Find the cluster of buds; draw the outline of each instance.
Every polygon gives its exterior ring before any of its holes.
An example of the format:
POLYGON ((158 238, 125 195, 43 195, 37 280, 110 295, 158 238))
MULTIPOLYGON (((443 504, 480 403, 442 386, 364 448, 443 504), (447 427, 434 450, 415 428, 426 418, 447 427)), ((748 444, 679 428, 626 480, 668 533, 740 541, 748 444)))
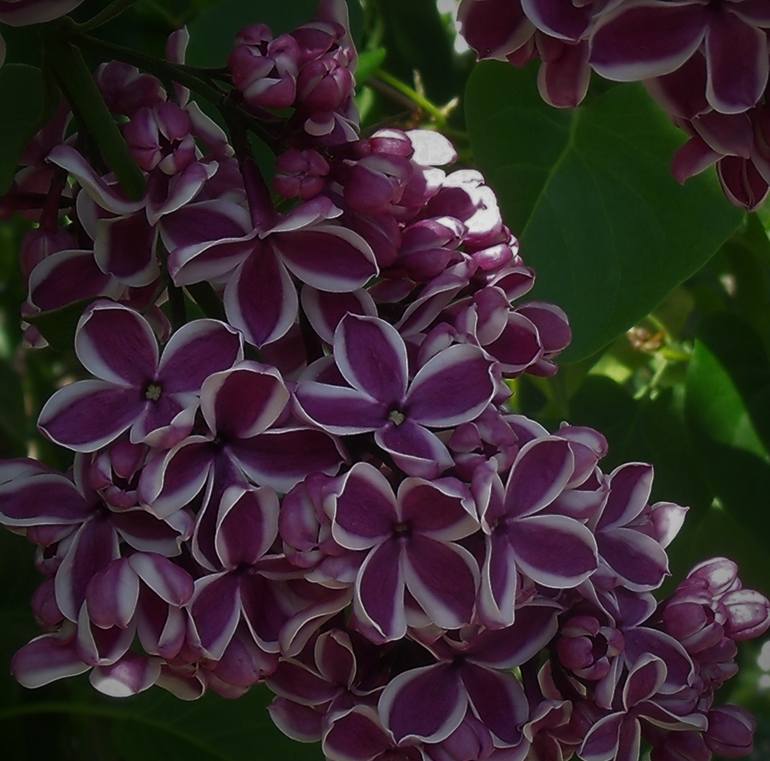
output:
MULTIPOLYGON (((669 574, 666 548, 680 530, 687 509, 651 499, 653 468, 638 462, 603 471, 607 442, 597 430, 564 424, 555 433, 507 409, 511 380, 525 373, 548 377, 571 337, 567 318, 557 306, 524 298, 535 282, 483 176, 470 169, 447 170, 457 159, 452 145, 435 131, 382 129, 362 139, 347 115, 354 58, 343 15, 324 3, 320 20, 275 40, 264 26, 249 27, 238 36, 232 83, 256 118, 285 121, 272 197, 246 147, 235 147, 178 85, 170 94, 155 77, 118 61, 102 65, 96 79, 148 184, 145 197, 135 202, 84 156, 65 107, 33 140, 7 200, 41 198, 23 209, 40 227, 26 240, 21 264, 30 284, 25 317, 87 300, 75 333, 75 354, 90 377, 61 387, 44 405, 37 424, 45 437, 74 453, 72 470, 60 474, 29 458, 0 463, 0 524, 31 541, 43 579, 31 603, 43 632, 15 654, 12 673, 28 688, 87 672, 96 690, 123 697, 157 686, 190 701, 210 690, 231 699, 264 682, 276 695, 269 712, 279 728, 299 742, 319 742, 331 761, 524 761, 638 761, 642 738, 653 747, 653 761, 708 761, 712 753, 744 755, 752 750, 753 720, 737 706, 715 707, 715 691, 735 673, 736 642, 762 635, 770 626, 770 601, 741 586, 734 563, 720 558, 695 568, 670 599, 658 605, 653 595, 669 574), (186 320, 184 299, 207 309, 207 316, 186 320)), ((188 36, 181 30, 168 40, 168 61, 181 63, 188 36)), ((46 339, 30 326, 26 338, 37 345, 46 339)))
POLYGON ((354 67, 357 55, 346 27, 334 18, 334 14, 321 12, 321 19, 275 38, 267 25, 256 24, 241 31, 228 61, 233 83, 250 109, 258 114, 266 109, 295 109, 291 123, 327 144, 339 144, 355 139, 358 117, 353 97, 355 88, 354 67))
POLYGON ((542 98, 555 107, 576 107, 587 93, 592 71, 612 81, 642 81, 667 114, 692 137, 675 158, 673 172, 680 183, 715 163, 723 189, 732 203, 754 210, 767 197, 770 186, 770 153, 766 109, 768 90, 770 6, 765 0, 564 0, 462 0, 459 15, 463 36, 480 57, 507 60, 518 67, 537 57, 541 61, 538 82, 542 98))

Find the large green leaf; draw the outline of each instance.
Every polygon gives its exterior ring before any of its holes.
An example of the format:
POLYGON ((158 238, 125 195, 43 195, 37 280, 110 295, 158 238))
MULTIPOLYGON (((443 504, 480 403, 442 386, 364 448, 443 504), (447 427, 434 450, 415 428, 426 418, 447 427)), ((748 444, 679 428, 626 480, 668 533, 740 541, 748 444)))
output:
POLYGON ((751 543, 759 541, 765 569, 763 580, 765 591, 770 591, 770 577, 766 565, 766 543, 770 530, 770 512, 766 504, 770 491, 770 363, 759 336, 743 320, 723 312, 709 317, 700 328, 686 382, 686 414, 694 434, 692 438, 695 451, 701 460, 708 483, 719 500, 719 509, 709 519, 722 530, 708 529, 711 543, 737 545, 738 559, 758 554, 751 543))
POLYGON ((506 220, 521 239, 524 258, 538 270, 537 297, 557 302, 570 316, 575 338, 565 357, 568 361, 583 358, 603 346, 650 311, 678 284, 699 269, 735 230, 742 216, 725 200, 711 175, 700 176, 681 187, 669 175, 668 159, 682 138, 639 85, 612 86, 574 111, 558 111, 544 104, 538 95, 533 69, 519 70, 499 62, 484 62, 476 67, 466 90, 466 115, 477 163, 499 195, 506 220))
POLYGON ((4 104, 3 113, 0 123, 0 196, 8 190, 24 147, 40 125, 42 119, 45 88, 41 71, 35 67, 22 64, 8 64, 0 68, 0 102, 4 104))

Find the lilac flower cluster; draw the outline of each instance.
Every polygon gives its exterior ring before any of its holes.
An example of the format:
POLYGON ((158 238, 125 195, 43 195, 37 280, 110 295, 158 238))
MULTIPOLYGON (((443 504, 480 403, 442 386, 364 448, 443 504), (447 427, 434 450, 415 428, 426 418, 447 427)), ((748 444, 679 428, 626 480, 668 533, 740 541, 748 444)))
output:
POLYGON ((480 57, 507 60, 518 67, 537 57, 541 61, 538 84, 543 99, 555 107, 576 107, 587 93, 592 71, 614 82, 641 81, 679 127, 692 137, 674 158, 673 174, 681 182, 714 164, 725 193, 732 202, 752 210, 761 204, 770 189, 770 146, 768 126, 768 93, 770 2, 760 0, 463 0, 458 14, 463 35, 480 57))
MULTIPOLYGON (((680 530, 687 509, 651 499, 653 468, 637 462, 602 471, 607 442, 597 430, 564 424, 556 433, 506 409, 510 380, 524 373, 549 376, 571 336, 566 316, 556 305, 522 300, 535 282, 499 212, 494 193, 473 169, 443 170, 457 158, 450 143, 433 131, 386 129, 359 138, 351 99, 354 53, 339 4, 323 3, 319 20, 278 38, 262 25, 242 31, 231 59, 232 94, 254 118, 284 125, 272 196, 250 155, 199 109, 184 86, 169 92, 154 76, 117 61, 101 66, 96 80, 147 180, 147 195, 135 202, 84 156, 64 108, 33 140, 3 208, 23 211, 39 224, 22 246, 21 265, 29 285, 26 318, 87 301, 76 329, 74 352, 89 377, 58 389, 41 410, 38 427, 50 440, 75 453, 72 471, 58 473, 31 459, 0 462, 0 523, 33 543, 42 580, 31 603, 43 633, 15 653, 12 673, 28 688, 87 672, 94 688, 110 696, 128 696, 157 685, 188 701, 209 690, 234 699, 261 682, 275 692, 271 717, 290 738, 321 744, 332 761, 567 761, 638 761, 642 739, 653 747, 653 761, 709 761, 712 752, 738 757, 751 751, 754 720, 737 706, 715 706, 715 693, 736 671, 736 644, 770 628, 770 601, 742 587, 734 563, 719 558, 696 567, 670 598, 658 604, 653 595, 669 574, 666 548, 680 530), (197 303, 220 314, 179 320, 180 297, 197 303)), ((168 61, 184 61, 185 31, 169 39, 168 61)), ((29 324, 26 339, 43 345, 46 334, 29 324)))

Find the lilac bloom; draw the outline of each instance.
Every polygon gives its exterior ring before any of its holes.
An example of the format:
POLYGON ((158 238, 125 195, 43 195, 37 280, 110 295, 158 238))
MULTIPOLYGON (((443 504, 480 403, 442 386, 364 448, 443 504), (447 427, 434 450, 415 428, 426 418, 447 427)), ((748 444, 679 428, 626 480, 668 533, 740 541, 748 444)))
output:
POLYGON ((179 555, 181 544, 192 535, 192 521, 188 514, 181 511, 163 521, 141 509, 115 510, 106 505, 81 482, 79 488, 64 476, 44 471, 17 477, 0 486, 0 523, 16 531, 25 531, 31 540, 47 547, 58 542, 55 572, 55 602, 62 614, 71 621, 77 621, 92 578, 119 557, 124 543, 135 550, 169 556, 179 555))
POLYGON ((268 687, 278 696, 268 709, 274 722, 288 736, 303 742, 320 740, 324 729, 335 716, 354 707, 368 691, 358 689, 355 684, 362 676, 358 671, 358 659, 350 637, 345 631, 335 629, 324 632, 318 636, 312 649, 312 658, 308 664, 298 658, 284 659, 267 681, 268 687))
POLYGON ((603 564, 616 576, 620 584, 633 591, 640 592, 649 591, 659 587, 668 573, 668 557, 661 543, 637 528, 637 522, 643 518, 643 512, 647 506, 652 486, 653 471, 651 466, 637 463, 629 463, 615 469, 609 476, 609 493, 595 528, 596 541, 603 564))
MULTIPOLYGON (((155 553, 138 552, 123 558, 115 559, 92 577, 86 590, 85 603, 80 612, 78 624, 78 645, 81 656, 88 662, 96 653, 95 627, 103 631, 113 629, 136 632, 146 653, 170 660, 178 655, 185 641, 187 623, 183 608, 193 596, 193 579, 185 570, 167 558, 155 553)), ((131 644, 132 636, 127 642, 127 646, 131 644)))
POLYGON ((755 105, 764 91, 768 78, 767 30, 770 26, 770 8, 760 0, 720 0, 716 3, 705 0, 690 0, 686 2, 662 2, 658 0, 634 0, 622 3, 601 19, 592 36, 591 65, 601 75, 613 80, 632 81, 652 78, 671 73, 685 64, 700 49, 704 51, 707 71, 706 97, 712 108, 723 113, 739 113, 755 105))
POLYGON ((287 333, 297 318, 298 303, 296 291, 290 273, 309 286, 329 293, 350 293, 363 287, 378 271, 373 252, 364 239, 351 230, 330 221, 341 213, 327 198, 320 196, 299 206, 266 230, 254 230, 246 211, 240 206, 224 201, 203 202, 187 206, 164 223, 163 239, 170 252, 169 267, 175 282, 180 285, 227 277, 224 300, 228 321, 241 331, 249 342, 260 347, 275 341, 287 333))
POLYGON ((220 660, 235 633, 242 618, 258 646, 267 651, 276 650, 281 625, 289 618, 287 605, 276 586, 259 571, 259 562, 270 550, 277 536, 279 502, 276 493, 270 488, 249 489, 233 486, 224 493, 217 513, 213 541, 213 549, 221 571, 204 576, 195 582, 195 591, 189 608, 193 631, 193 640, 207 658, 220 660))
POLYGON ((91 669, 89 680, 94 688, 106 695, 113 697, 125 697, 139 693, 150 688, 160 675, 161 660, 129 652, 113 663, 92 668, 79 657, 74 639, 74 633, 68 629, 59 633, 42 635, 32 640, 15 654, 11 666, 14 677, 24 686, 30 688, 40 687, 62 678, 82 674, 91 669))
POLYGON ((479 609, 482 620, 493 626, 507 626, 514 622, 518 574, 523 575, 544 586, 560 589, 577 587, 591 576, 598 567, 596 542, 591 532, 578 520, 548 509, 573 482, 581 483, 587 474, 576 467, 576 459, 571 443, 565 438, 545 437, 531 441, 521 448, 512 467, 505 488, 492 465, 480 466, 474 475, 473 489, 478 505, 486 546, 481 582, 479 609))
POLYGON ((422 761, 424 757, 416 743, 397 744, 392 733, 383 727, 375 709, 362 704, 353 708, 345 714, 336 718, 323 736, 322 748, 326 758, 332 761, 389 761, 394 758, 400 761, 422 761))
POLYGON ((512 668, 529 660, 553 637, 557 628, 557 609, 551 605, 532 605, 524 608, 515 625, 507 629, 482 632, 468 642, 455 642, 444 638, 430 647, 442 660, 434 664, 405 671, 393 679, 384 690, 379 700, 378 709, 383 725, 391 731, 398 742, 417 740, 436 744, 450 736, 462 722, 469 708, 491 733, 495 747, 516 747, 524 740, 521 729, 529 717, 529 708, 521 684, 511 672, 512 668))
POLYGON ((451 427, 474 419, 487 407, 495 392, 492 368, 479 349, 471 346, 452 346, 438 353, 418 370, 410 382, 406 347, 398 331, 383 320, 366 316, 348 315, 339 322, 334 335, 334 358, 339 371, 350 386, 338 386, 312 381, 301 381, 295 395, 302 410, 314 423, 335 434, 346 435, 375 431, 375 442, 392 456, 400 468, 411 475, 434 477, 452 465, 452 459, 445 445, 430 429, 451 427))
POLYGON ((637 761, 641 751, 642 722, 648 722, 671 731, 704 730, 707 726, 706 716, 699 713, 678 714, 669 709, 660 697, 660 691, 666 680, 667 675, 665 662, 654 655, 644 655, 631 669, 622 690, 622 710, 609 714, 596 723, 588 733, 579 752, 582 761, 637 761))
POLYGON ((478 569, 471 554, 455 542, 477 531, 478 524, 470 492, 458 480, 446 479, 431 482, 415 477, 404 479, 395 495, 384 476, 368 463, 358 463, 338 479, 337 493, 328 495, 324 504, 332 520, 332 536, 339 545, 351 550, 368 550, 355 581, 354 610, 359 618, 385 640, 397 640, 405 635, 407 628, 405 597, 407 590, 434 624, 445 629, 456 629, 470 622, 476 597, 478 569))
MULTIPOLYGON (((205 503, 198 517, 197 537, 204 521, 214 521, 218 506, 217 501, 227 487, 248 480, 286 492, 312 472, 335 474, 342 460, 334 440, 324 432, 302 426, 271 427, 284 413, 290 395, 277 370, 251 361, 244 361, 232 368, 210 375, 203 384, 200 403, 202 416, 208 430, 207 434, 188 437, 167 452, 157 451, 143 471, 138 487, 139 497, 158 515, 168 515, 187 504, 206 486, 205 503)), ((211 569, 218 563, 211 553, 215 523, 211 522, 204 531, 209 548, 197 558, 211 569)))
POLYGON ((101 300, 91 305, 82 316, 76 329, 75 352, 82 363, 97 379, 75 382, 55 393, 43 407, 38 423, 42 431, 56 443, 78 452, 92 452, 109 443, 129 429, 132 443, 144 441, 157 446, 170 446, 188 434, 192 428, 202 382, 211 374, 229 367, 242 358, 242 342, 238 333, 225 323, 207 319, 195 320, 180 328, 171 338, 160 356, 156 339, 148 322, 134 310, 113 302, 101 300))

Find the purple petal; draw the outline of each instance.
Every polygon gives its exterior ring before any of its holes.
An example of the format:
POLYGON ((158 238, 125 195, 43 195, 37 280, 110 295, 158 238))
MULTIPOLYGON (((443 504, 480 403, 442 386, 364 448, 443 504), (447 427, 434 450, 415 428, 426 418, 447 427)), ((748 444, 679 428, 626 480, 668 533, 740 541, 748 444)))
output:
POLYGON ((145 405, 142 413, 131 427, 129 435, 130 442, 136 444, 145 443, 151 446, 162 448, 171 448, 190 434, 194 426, 197 409, 197 400, 184 398, 185 395, 173 396, 163 393, 159 399, 150 401, 145 405))
POLYGON ((315 662, 320 674, 328 681, 338 685, 352 685, 356 674, 357 663, 356 658, 349 635, 339 630, 331 630, 320 635, 316 642, 314 649, 315 662))
POLYGON ((259 347, 277 340, 286 334, 297 317, 298 301, 295 288, 285 267, 268 247, 258 247, 236 270, 231 277, 225 290, 224 304, 228 322, 243 333, 248 342, 259 347))
POLYGON ((602 76, 615 81, 636 81, 656 77, 672 72, 688 60, 702 42, 708 21, 707 9, 698 3, 661 3, 654 0, 640 0, 621 4, 615 12, 607 15, 594 31, 592 38, 591 66, 602 76))
POLYGON ((399 425, 389 424, 375 433, 376 444, 389 453, 400 468, 406 473, 412 476, 426 478, 436 478, 445 470, 453 465, 453 460, 445 444, 432 432, 407 419, 399 425))
POLYGON ((328 293, 306 286, 302 288, 301 297, 302 308, 313 328, 322 340, 330 344, 333 343, 335 330, 342 319, 348 313, 358 315, 377 316, 377 306, 368 291, 360 290, 348 293, 328 293))
POLYGON ((164 244, 169 251, 168 268, 176 285, 185 285, 208 280, 216 280, 231 272, 250 254, 255 250, 257 231, 251 229, 248 211, 241 206, 230 201, 220 199, 191 204, 164 218, 161 225, 161 234, 164 244))
POLYGON ((598 566, 596 542, 591 532, 576 520, 562 516, 541 515, 517 519, 510 529, 509 538, 514 551, 519 570, 535 582, 551 588, 562 589, 574 588, 591 576, 598 566))
POLYGON ((269 239, 272 246, 295 276, 305 283, 321 290, 334 293, 352 292, 362 287, 378 273, 374 253, 363 238, 351 230, 331 224, 320 224, 308 229, 272 235, 269 239))
POLYGON ((704 171, 722 158, 717 152, 712 150, 702 138, 695 136, 677 150, 672 161, 671 170, 675 179, 682 185, 688 179, 704 171))
POLYGON ((463 538, 475 532, 479 528, 472 500, 468 491, 460 482, 452 479, 431 482, 418 478, 406 478, 399 487, 398 496, 401 519, 409 524, 414 532, 441 541, 451 541, 463 538))
POLYGON ((279 643, 283 627, 290 618, 289 602, 284 588, 262 575, 255 574, 246 576, 241 579, 241 597, 244 619, 253 638, 262 649, 268 652, 277 652, 281 649, 279 643))
POLYGON ((458 11, 458 16, 461 26, 461 33, 468 43, 477 53, 480 58, 493 58, 505 60, 508 54, 513 52, 526 43, 534 35, 535 28, 525 15, 519 3, 512 3, 507 0, 463 0, 458 11))
POLYGON ((411 383, 405 404, 407 415, 413 420, 426 426, 437 427, 449 427, 475 419, 488 405, 495 393, 495 385, 490 364, 477 347, 458 345, 441 351, 421 368, 411 383))
MULTIPOLYGON (((558 56, 545 58, 542 62, 538 74, 538 90, 544 101, 557 108, 573 108, 578 106, 586 96, 590 82, 591 70, 589 64, 590 48, 587 41, 576 44, 560 44, 558 56)), ((543 0, 529 0, 534 3, 543 0)))
POLYGON ((149 324, 140 314, 129 308, 111 301, 101 300, 89 307, 79 321, 75 341, 75 351, 82 365, 96 377, 116 384, 141 388, 154 378, 158 359, 157 341, 149 324))
POLYGON ((510 312, 504 329, 497 339, 485 346, 485 350, 499 362, 503 371, 510 374, 520 373, 534 363, 541 357, 543 349, 541 340, 537 328, 533 322, 522 314, 515 312, 510 312))
POLYGON ((465 549, 451 542, 445 543, 415 534, 408 541, 404 558, 404 577, 407 588, 431 621, 443 629, 457 629, 470 622, 475 604, 478 581, 478 568, 472 555, 465 549))
POLYGON ((538 512, 551 503, 563 490, 571 478, 574 470, 574 456, 568 442, 563 439, 555 437, 546 437, 528 442, 519 452, 512 468, 506 485, 505 500, 505 513, 516 516, 527 516, 538 512))
POLYGON ((217 161, 206 163, 196 162, 191 164, 180 173, 170 177, 156 173, 151 174, 148 184, 146 210, 148 221, 155 226, 163 216, 174 212, 192 200, 199 193, 205 182, 213 176, 218 167, 217 161))
POLYGON ((662 632, 645 627, 635 627, 624 630, 625 646, 624 657, 629 667, 651 655, 660 659, 666 664, 666 678, 659 690, 664 693, 675 693, 685 686, 689 684, 693 671, 693 665, 689 656, 680 643, 672 637, 662 632))
POLYGON ((401 546, 398 541, 389 540, 372 550, 360 567, 355 585, 354 608, 358 616, 365 622, 376 629, 378 633, 388 641, 398 640, 403 637, 406 631, 406 621, 404 605, 404 575, 401 546))
POLYGON ((218 555, 225 567, 234 568, 240 565, 253 565, 270 549, 278 535, 278 521, 279 501, 274 491, 266 487, 248 490, 233 486, 224 493, 220 504, 215 541, 215 547, 218 555))
POLYGON ((623 689, 623 704, 627 711, 657 694, 666 679, 666 665, 661 659, 653 655, 648 655, 641 658, 630 671, 623 689))
POLYGON ((387 405, 399 403, 406 392, 407 380, 407 356, 405 344, 395 328, 383 320, 377 318, 350 314, 343 318, 336 329, 334 339, 334 357, 340 371, 350 385, 369 397, 387 405))
POLYGON ((206 576, 196 580, 194 594, 189 610, 196 637, 206 657, 216 660, 220 659, 235 633, 241 615, 240 596, 240 583, 238 577, 234 574, 228 572, 206 576))
POLYGON ((373 400, 358 390, 310 381, 304 381, 298 385, 295 395, 302 411, 312 422, 335 434, 343 435, 367 432, 378 429, 387 422, 388 407, 384 404, 373 400))
POLYGON ((283 411, 289 399, 289 394, 278 371, 271 367, 250 361, 243 361, 232 369, 213 374, 204 382, 201 392, 201 410, 210 430, 226 440, 251 438, 263 432, 275 422, 283 411))
POLYGON ((93 687, 103 694, 113 697, 126 697, 135 695, 148 689, 154 684, 160 674, 161 663, 159 659, 145 657, 132 653, 128 653, 118 662, 109 666, 102 666, 94 668, 89 676, 89 680, 93 687))
POLYGON ((187 323, 174 333, 164 348, 158 369, 158 379, 164 391, 169 393, 192 392, 199 391, 205 379, 216 372, 228 369, 243 358, 243 346, 240 334, 224 322, 208 319, 200 319, 187 323))
POLYGON ((560 2, 560 0, 522 0, 522 8, 528 17, 540 31, 544 32, 550 36, 576 42, 584 37, 591 19, 592 8, 590 4, 586 5, 560 2))
POLYGON ((613 761, 618 751, 621 731, 624 721, 624 713, 615 713, 601 719, 591 727, 586 736, 578 755, 585 761, 613 761))
POLYGON ((336 542, 343 547, 353 550, 364 550, 382 542, 392 534, 394 525, 397 521, 395 497, 388 481, 377 469, 367 463, 356 463, 345 475, 340 477, 341 490, 332 507, 332 534, 336 542))
POLYGON ((46 685, 56 680, 81 674, 89 670, 90 666, 81 660, 72 641, 52 634, 45 634, 32 640, 15 653, 11 662, 11 673, 18 682, 25 687, 33 689, 46 685))
POLYGON ((91 251, 67 250, 54 253, 46 257, 35 266, 29 277, 28 299, 31 305, 43 311, 55 310, 82 300, 92 299, 98 296, 117 296, 122 288, 109 276, 104 274, 97 266, 91 251))
POLYGON ((73 148, 67 145, 57 145, 46 157, 47 161, 55 164, 65 170, 74 177, 87 193, 98 205, 114 214, 121 215, 131 214, 140 210, 144 205, 144 200, 138 201, 129 201, 120 192, 118 185, 109 185, 97 175, 85 158, 73 148))
POLYGON ((768 45, 766 32, 745 22, 726 8, 712 18, 706 38, 705 47, 708 74, 706 92, 707 99, 710 105, 719 112, 730 114, 746 111, 759 101, 768 82, 768 45))
POLYGON ((101 218, 96 222, 96 237, 94 241, 94 257, 101 271, 113 276, 123 284, 134 287, 140 287, 153 283, 159 275, 160 271, 155 255, 157 231, 149 225, 144 214, 140 212, 135 214, 125 216, 101 218))
POLYGON ((470 704, 475 714, 498 742, 506 747, 518 744, 522 739, 521 728, 529 716, 529 706, 521 685, 513 674, 500 672, 473 664, 465 663, 462 669, 462 680, 467 691, 470 704))
POLYGON ((505 629, 487 630, 474 639, 469 655, 473 662, 493 668, 507 670, 524 663, 533 657, 552 640, 558 629, 557 615, 560 609, 552 604, 535 604, 518 607, 515 624, 505 629))
POLYGON ((233 445, 229 449, 247 476, 257 484, 268 486, 281 493, 287 492, 311 473, 336 474, 343 460, 334 438, 322 431, 306 428, 273 429, 251 439, 239 441, 237 446, 233 445))
POLYGON ((515 617, 515 605, 518 579, 515 558, 510 542, 504 534, 496 533, 494 535, 485 537, 486 549, 482 568, 478 604, 478 612, 483 623, 490 628, 499 628, 512 625, 515 617))
POLYGON ((325 679, 300 661, 292 660, 284 660, 279 665, 278 669, 267 679, 267 685, 275 694, 306 706, 321 706, 334 698, 339 691, 339 687, 325 679))
POLYGON ((139 580, 126 559, 119 559, 113 561, 92 577, 87 587, 86 596, 89 618, 97 626, 104 629, 112 627, 126 628, 134 615, 139 597, 139 580))
POLYGON ((202 437, 190 437, 168 452, 159 452, 150 459, 143 470, 139 480, 138 493, 142 503, 151 506, 152 512, 159 517, 164 518, 185 506, 199 493, 208 478, 214 457, 209 439, 202 437))
POLYGON ((24 477, 0 485, 0 524, 7 526, 44 526, 78 524, 84 522, 92 510, 72 482, 63 476, 43 473, 30 478, 24 477))
POLYGON ((599 528, 608 528, 616 526, 624 526, 635 519, 642 511, 649 500, 654 473, 652 466, 640 463, 629 463, 616 468, 610 475, 610 492, 599 523, 599 528))
POLYGON ((403 672, 390 681, 380 697, 378 711, 383 723, 393 734, 398 742, 408 739, 414 739, 435 743, 445 740, 460 724, 467 710, 467 696, 461 685, 459 671, 450 664, 441 663, 403 672))
POLYGON ((75 536, 63 560, 56 573, 55 584, 56 602, 63 615, 72 621, 77 621, 80 608, 86 597, 86 591, 91 578, 108 565, 111 561, 119 556, 118 538, 109 521, 100 516, 85 523, 75 536))
POLYGON ((283 698, 277 698, 266 708, 274 724, 288 737, 299 742, 318 742, 322 737, 325 718, 323 712, 294 702, 283 698))
POLYGON ((600 556, 621 579, 625 587, 634 591, 648 591, 659 588, 668 573, 668 558, 666 552, 656 540, 634 529, 622 528, 613 528, 601 532, 597 537, 600 556))
POLYGON ((137 575, 157 596, 170 605, 180 607, 186 604, 191 599, 194 590, 192 577, 185 570, 167 558, 155 553, 140 552, 132 555, 128 558, 129 565, 137 575))
POLYGON ((379 757, 393 745, 392 739, 382 727, 376 712, 367 706, 358 706, 340 717, 335 718, 323 738, 322 747, 325 757, 333 761, 371 761, 379 757))

